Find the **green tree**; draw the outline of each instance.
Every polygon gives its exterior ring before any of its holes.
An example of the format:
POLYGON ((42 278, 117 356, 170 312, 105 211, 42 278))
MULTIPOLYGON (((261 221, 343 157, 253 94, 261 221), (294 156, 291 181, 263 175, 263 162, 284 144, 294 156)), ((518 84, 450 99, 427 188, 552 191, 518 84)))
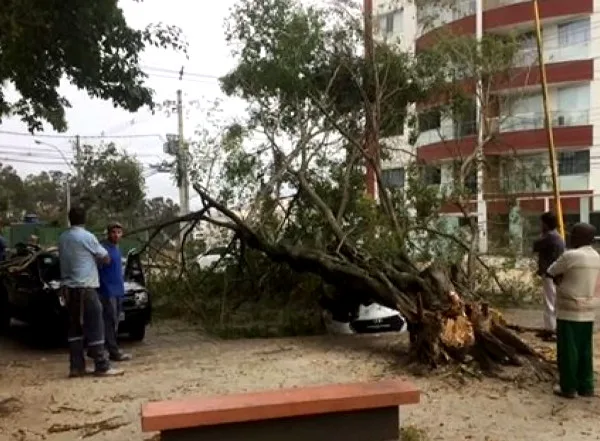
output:
POLYGON ((72 191, 74 203, 80 202, 88 208, 90 218, 96 223, 104 224, 109 218, 118 217, 122 219, 136 218, 136 213, 143 208, 145 180, 143 176, 142 165, 125 151, 121 151, 112 143, 102 147, 87 145, 82 146, 81 157, 74 162, 74 167, 80 174, 71 178, 73 187, 72 191))
POLYGON ((21 204, 21 208, 28 212, 34 213, 38 215, 40 219, 52 222, 60 222, 61 224, 66 217, 66 192, 65 192, 68 176, 62 172, 58 171, 44 171, 35 175, 28 175, 25 179, 23 184, 25 189, 26 198, 24 198, 21 204))
MULTIPOLYGON (((375 156, 365 149, 366 127, 372 127, 380 135, 393 135, 406 117, 409 105, 440 94, 456 106, 465 92, 449 73, 456 72, 455 58, 442 51, 415 57, 387 44, 376 44, 372 61, 364 59, 360 12, 347 2, 336 2, 331 6, 307 6, 298 0, 241 0, 233 9, 226 34, 237 58, 236 68, 222 80, 224 92, 247 100, 247 119, 222 129, 217 149, 213 144, 207 156, 220 164, 220 177, 209 182, 198 177, 195 187, 205 207, 194 218, 232 231, 241 244, 241 255, 246 246, 260 252, 276 263, 285 263, 296 271, 316 274, 333 290, 333 296, 349 303, 376 301, 401 311, 412 325, 413 355, 432 366, 469 353, 485 367, 493 365, 492 357, 519 363, 514 354, 522 350, 531 355, 500 323, 494 323, 500 332, 495 336, 479 321, 487 312, 469 314, 448 295, 455 290, 448 270, 453 260, 440 249, 433 255, 429 251, 443 236, 456 243, 463 252, 470 249, 460 238, 439 230, 434 222, 439 219, 435 209, 444 200, 439 188, 433 189, 426 182, 424 168, 417 164, 409 171, 410 186, 403 192, 387 189, 375 156), (378 204, 363 197, 364 165, 373 164, 380 187, 378 204), (469 336, 445 335, 448 311, 454 319, 462 320, 469 336), (436 259, 438 264, 420 270, 428 261, 424 257, 436 259), (475 340, 474 330, 484 333, 475 340)), ((380 142, 383 155, 394 154, 394 147, 380 142)), ((477 54, 473 70, 478 71, 485 65, 477 54)), ((194 160, 202 164, 208 157, 201 152, 194 160)), ((499 58, 498 54, 486 49, 483 55, 499 58)), ((196 167, 199 174, 212 167, 196 167)), ((470 49, 468 56, 478 53, 470 49)))
POLYGON ((12 222, 18 220, 22 213, 22 202, 25 196, 25 191, 23 181, 14 168, 9 165, 0 164, 0 214, 0 220, 7 222, 12 222))
POLYGON ((171 26, 151 25, 141 30, 132 29, 126 22, 123 11, 114 0, 102 0, 86 1, 66 0, 57 2, 28 0, 3 0, 0 12, 0 79, 3 89, 12 82, 21 97, 13 102, 9 101, 5 93, 0 93, 0 118, 9 115, 16 115, 28 124, 29 130, 36 131, 42 130, 42 122, 46 121, 59 131, 66 131, 65 108, 69 106, 68 100, 57 91, 63 77, 79 88, 86 90, 91 97, 112 100, 115 105, 130 111, 137 111, 141 106, 153 106, 152 91, 144 85, 146 76, 141 69, 139 57, 144 48, 152 46, 186 50, 186 45, 178 28, 171 26))

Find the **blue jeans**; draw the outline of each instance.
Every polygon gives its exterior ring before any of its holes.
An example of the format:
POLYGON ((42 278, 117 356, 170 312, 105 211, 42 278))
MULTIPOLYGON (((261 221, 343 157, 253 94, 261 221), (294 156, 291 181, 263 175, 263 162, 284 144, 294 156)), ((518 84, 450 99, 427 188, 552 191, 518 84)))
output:
POLYGON ((102 314, 102 306, 99 301, 96 289, 90 288, 66 288, 66 302, 69 315, 69 326, 68 337, 70 356, 70 368, 72 373, 85 373, 84 338, 88 348, 88 353, 94 361, 96 372, 106 372, 110 367, 108 358, 104 348, 105 341, 102 314))

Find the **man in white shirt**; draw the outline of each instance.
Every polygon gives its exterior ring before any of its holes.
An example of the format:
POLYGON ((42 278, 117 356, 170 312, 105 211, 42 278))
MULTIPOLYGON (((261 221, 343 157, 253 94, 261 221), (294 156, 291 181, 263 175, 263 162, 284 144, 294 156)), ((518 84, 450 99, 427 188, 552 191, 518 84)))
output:
POLYGON ((595 229, 591 224, 577 223, 571 231, 571 249, 567 251, 548 268, 547 274, 555 280, 557 287, 556 311, 557 315, 557 352, 560 381, 554 391, 557 395, 574 399, 577 395, 587 397, 594 396, 593 344, 593 327, 595 318, 596 298, 595 291, 600 268, 600 256, 592 247, 595 235, 595 229))

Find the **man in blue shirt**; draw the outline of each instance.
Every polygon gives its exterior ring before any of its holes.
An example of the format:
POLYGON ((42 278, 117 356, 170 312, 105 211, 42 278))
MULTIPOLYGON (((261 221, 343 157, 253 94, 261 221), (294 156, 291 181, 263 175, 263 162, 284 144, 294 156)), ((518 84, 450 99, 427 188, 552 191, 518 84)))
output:
POLYGON ((116 361, 126 361, 131 359, 131 355, 121 352, 118 346, 117 336, 119 320, 122 309, 122 300, 125 294, 124 279, 122 264, 122 256, 118 245, 123 235, 123 229, 121 224, 117 222, 113 222, 107 226, 107 240, 102 243, 111 260, 107 263, 103 262, 98 262, 98 269, 100 282, 100 286, 98 292, 103 308, 103 313, 105 340, 105 344, 111 360, 116 361))
POLYGON ((110 260, 107 252, 100 244, 95 236, 85 229, 86 211, 80 207, 73 207, 69 213, 70 229, 61 234, 59 241, 59 255, 61 275, 61 284, 64 290, 65 298, 69 316, 69 327, 68 336, 70 355, 70 377, 80 377, 87 374, 84 353, 84 337, 87 342, 88 348, 88 354, 94 361, 95 367, 94 374, 101 376, 110 376, 121 375, 123 371, 116 369, 112 369, 104 348, 104 329, 102 317, 102 306, 98 297, 99 280, 97 266, 97 261, 108 263, 110 260))

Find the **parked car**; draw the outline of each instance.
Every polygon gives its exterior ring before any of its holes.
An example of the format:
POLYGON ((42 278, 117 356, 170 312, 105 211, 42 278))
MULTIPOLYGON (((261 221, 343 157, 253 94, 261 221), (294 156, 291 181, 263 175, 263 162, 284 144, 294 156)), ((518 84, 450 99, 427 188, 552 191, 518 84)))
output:
POLYGON ((329 310, 324 308, 322 316, 323 322, 328 333, 333 334, 363 334, 393 332, 403 332, 407 330, 407 323, 403 316, 397 311, 373 302, 368 304, 360 304, 356 312, 349 314, 334 314, 329 310))
POLYGON ((214 271, 221 272, 225 270, 226 266, 233 262, 234 262, 234 256, 230 253, 228 247, 215 247, 210 249, 196 258, 196 262, 201 270, 206 270, 213 269, 214 271))
MULTIPOLYGON (((68 328, 68 316, 64 300, 60 291, 60 270, 58 250, 54 248, 14 257, 2 265, 3 269, 0 273, 0 327, 7 328, 13 318, 31 325, 44 332, 46 336, 64 339, 68 328)), ((145 278, 139 254, 134 252, 128 254, 124 264, 125 292, 123 303, 123 313, 119 319, 119 332, 128 334, 134 340, 140 341, 144 339, 146 328, 151 318, 151 297, 145 286, 145 278)))

